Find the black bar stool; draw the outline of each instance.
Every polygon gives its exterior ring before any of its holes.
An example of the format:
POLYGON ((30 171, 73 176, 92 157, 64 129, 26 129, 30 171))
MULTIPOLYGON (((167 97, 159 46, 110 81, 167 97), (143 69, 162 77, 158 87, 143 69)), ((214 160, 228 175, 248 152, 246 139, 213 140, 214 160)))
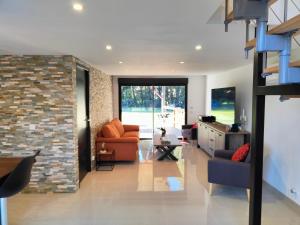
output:
POLYGON ((27 186, 30 180, 31 176, 31 172, 33 165, 36 161, 35 159, 37 155, 39 155, 40 151, 37 151, 33 156, 25 157, 17 166, 13 171, 0 179, 0 190, 1 206, 0 219, 1 217, 0 225, 7 225, 7 209, 6 198, 10 197, 18 193, 27 186))

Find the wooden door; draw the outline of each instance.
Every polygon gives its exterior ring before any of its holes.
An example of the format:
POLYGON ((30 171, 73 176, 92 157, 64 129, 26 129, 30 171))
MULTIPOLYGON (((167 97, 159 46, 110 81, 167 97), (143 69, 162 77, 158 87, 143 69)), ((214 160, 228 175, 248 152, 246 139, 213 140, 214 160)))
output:
POLYGON ((77 124, 78 146, 79 168, 79 178, 80 182, 91 169, 91 161, 90 138, 90 134, 89 111, 89 72, 81 67, 77 66, 76 81, 76 85, 77 107, 77 124))

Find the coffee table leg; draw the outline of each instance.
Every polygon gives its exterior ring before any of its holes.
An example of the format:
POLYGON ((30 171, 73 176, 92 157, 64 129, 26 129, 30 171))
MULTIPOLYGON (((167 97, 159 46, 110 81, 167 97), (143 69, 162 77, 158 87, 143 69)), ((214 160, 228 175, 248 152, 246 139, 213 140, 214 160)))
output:
POLYGON ((158 158, 157 160, 161 161, 162 160, 163 160, 168 154, 165 149, 161 147, 162 148, 158 148, 158 150, 162 153, 158 158))
POLYGON ((156 147, 156 150, 162 153, 166 152, 165 151, 163 147, 156 147))
MULTIPOLYGON (((169 152, 168 156, 173 160, 176 161, 178 161, 178 158, 175 157, 172 153, 172 152, 169 152)), ((171 150, 173 151, 175 149, 171 150)))
POLYGON ((177 147, 171 147, 165 148, 167 147, 162 147, 158 149, 160 150, 164 153, 158 158, 158 160, 162 160, 167 157, 170 157, 172 160, 177 161, 179 160, 172 154, 172 151, 177 147))

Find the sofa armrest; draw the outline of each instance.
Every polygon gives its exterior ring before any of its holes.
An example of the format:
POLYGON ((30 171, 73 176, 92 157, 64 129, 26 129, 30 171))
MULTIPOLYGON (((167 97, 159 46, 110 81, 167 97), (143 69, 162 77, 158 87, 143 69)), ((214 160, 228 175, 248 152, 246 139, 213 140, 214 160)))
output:
POLYGON ((214 153, 214 157, 219 158, 227 159, 231 159, 235 151, 233 150, 215 150, 214 153))
POLYGON ((97 143, 138 143, 138 138, 134 137, 130 137, 118 138, 108 138, 98 137, 96 140, 97 143))
POLYGON ((225 185, 235 186, 238 187, 249 188, 250 184, 250 163, 232 161, 218 158, 214 158, 216 159, 209 160, 208 163, 208 182, 211 183, 215 183, 225 185))
POLYGON ((137 125, 123 125, 125 132, 135 131, 139 131, 139 126, 137 125))

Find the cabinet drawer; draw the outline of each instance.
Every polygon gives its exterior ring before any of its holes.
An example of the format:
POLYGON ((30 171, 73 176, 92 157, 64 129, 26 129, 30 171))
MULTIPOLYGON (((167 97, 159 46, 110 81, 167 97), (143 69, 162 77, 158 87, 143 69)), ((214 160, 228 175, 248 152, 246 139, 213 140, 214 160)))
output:
POLYGON ((209 148, 209 154, 212 156, 214 156, 214 149, 213 148, 209 148))
POLYGON ((216 133, 216 137, 221 139, 222 138, 226 139, 225 138, 225 134, 221 133, 216 133))
POLYGON ((223 133, 218 133, 220 132, 216 133, 215 140, 215 149, 216 149, 220 150, 225 149, 225 134, 223 133))
POLYGON ((209 132, 209 140, 210 142, 214 142, 215 141, 216 133, 215 131, 210 129, 209 132))
POLYGON ((213 149, 214 151, 216 146, 215 141, 211 141, 210 139, 208 146, 209 144, 209 148, 213 149))

